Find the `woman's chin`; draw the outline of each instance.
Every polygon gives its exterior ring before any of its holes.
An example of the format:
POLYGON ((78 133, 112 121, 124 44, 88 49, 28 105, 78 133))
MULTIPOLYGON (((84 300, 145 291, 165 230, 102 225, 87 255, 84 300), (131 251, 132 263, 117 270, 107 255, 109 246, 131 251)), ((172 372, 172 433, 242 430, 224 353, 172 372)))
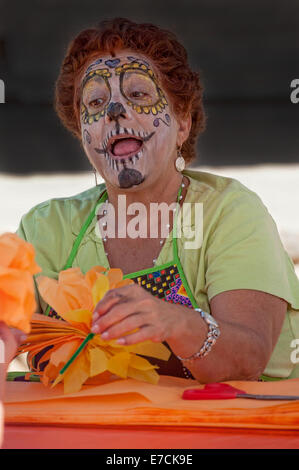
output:
POLYGON ((136 169, 128 168, 124 168, 118 172, 109 172, 109 174, 104 175, 104 181, 113 187, 121 189, 126 189, 135 188, 139 187, 143 183, 145 179, 145 175, 140 171, 136 169))

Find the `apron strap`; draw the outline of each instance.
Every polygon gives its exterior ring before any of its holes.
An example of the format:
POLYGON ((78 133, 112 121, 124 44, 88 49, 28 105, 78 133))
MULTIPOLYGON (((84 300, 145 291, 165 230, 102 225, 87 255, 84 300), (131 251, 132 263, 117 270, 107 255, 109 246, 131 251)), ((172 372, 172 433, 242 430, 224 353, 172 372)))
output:
POLYGON ((179 271, 182 282, 190 300, 193 307, 194 308, 198 308, 197 302, 196 301, 190 288, 186 278, 185 275, 180 259, 179 260, 177 241, 177 220, 180 211, 179 198, 181 194, 181 188, 182 190, 181 186, 178 195, 178 206, 179 210, 176 210, 173 227, 172 238, 173 256, 174 262, 177 266, 179 271))
MULTIPOLYGON (((97 207, 99 203, 104 202, 107 198, 106 188, 102 193, 101 193, 97 202, 95 206, 90 213, 84 223, 80 230, 79 234, 76 239, 73 245, 71 252, 63 269, 61 270, 65 270, 71 268, 74 260, 76 256, 78 249, 85 234, 94 217, 95 217, 95 212, 97 207)), ((48 316, 51 309, 50 305, 47 305, 47 307, 44 314, 48 316)))
POLYGON ((96 207, 97 209, 98 204, 105 201, 107 197, 106 188, 101 194, 98 201, 97 202, 96 206, 93 208, 88 217, 81 228, 79 234, 76 239, 73 245, 71 252, 65 265, 63 269, 61 270, 65 270, 71 268, 79 247, 84 236, 95 215, 96 207), (103 197, 106 196, 106 198, 103 197))

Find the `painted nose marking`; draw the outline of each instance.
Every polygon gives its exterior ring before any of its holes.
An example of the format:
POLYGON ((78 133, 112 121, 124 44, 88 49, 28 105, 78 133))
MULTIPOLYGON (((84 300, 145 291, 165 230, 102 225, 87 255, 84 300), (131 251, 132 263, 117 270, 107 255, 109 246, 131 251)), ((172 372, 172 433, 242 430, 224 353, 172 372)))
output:
POLYGON ((111 120, 116 120, 122 115, 126 113, 126 111, 124 107, 121 103, 117 102, 115 103, 111 102, 108 107, 107 112, 107 114, 111 120))

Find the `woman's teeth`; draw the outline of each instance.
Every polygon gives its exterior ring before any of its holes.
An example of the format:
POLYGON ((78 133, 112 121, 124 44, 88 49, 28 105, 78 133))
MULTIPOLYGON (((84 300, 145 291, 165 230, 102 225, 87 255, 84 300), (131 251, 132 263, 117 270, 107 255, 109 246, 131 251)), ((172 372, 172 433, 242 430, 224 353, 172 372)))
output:
POLYGON ((133 167, 143 154, 143 142, 149 140, 151 133, 140 131, 135 131, 131 128, 125 128, 119 127, 119 129, 115 128, 108 133, 103 143, 103 154, 109 165, 113 169, 118 171, 125 167, 133 167), (138 145, 134 144, 134 140, 138 141, 138 145), (116 149, 116 153, 114 153, 114 148, 116 149))
POLYGON ((105 149, 107 149, 108 141, 113 137, 120 136, 118 135, 123 135, 125 139, 126 135, 127 135, 135 137, 142 139, 146 139, 149 135, 149 133, 142 131, 134 131, 134 129, 130 128, 124 128, 121 127, 117 128, 113 128, 107 135, 103 143, 104 150, 105 149))
POLYGON ((142 147, 139 152, 136 154, 127 158, 118 158, 116 159, 110 156, 110 155, 107 151, 103 154, 108 163, 111 168, 118 171, 123 168, 121 167, 135 165, 142 155, 143 151, 142 147))

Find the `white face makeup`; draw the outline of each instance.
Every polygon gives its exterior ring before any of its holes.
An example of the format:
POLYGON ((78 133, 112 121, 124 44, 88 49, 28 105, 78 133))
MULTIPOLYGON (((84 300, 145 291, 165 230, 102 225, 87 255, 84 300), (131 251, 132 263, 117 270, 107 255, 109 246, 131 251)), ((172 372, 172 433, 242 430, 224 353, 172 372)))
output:
POLYGON ((176 118, 169 105, 165 94, 160 86, 150 63, 135 52, 133 58, 130 54, 123 51, 115 57, 103 56, 94 60, 87 66, 81 84, 81 125, 83 145, 88 158, 104 179, 112 185, 119 188, 143 187, 146 181, 152 182, 172 167, 176 155, 178 124, 176 118))

